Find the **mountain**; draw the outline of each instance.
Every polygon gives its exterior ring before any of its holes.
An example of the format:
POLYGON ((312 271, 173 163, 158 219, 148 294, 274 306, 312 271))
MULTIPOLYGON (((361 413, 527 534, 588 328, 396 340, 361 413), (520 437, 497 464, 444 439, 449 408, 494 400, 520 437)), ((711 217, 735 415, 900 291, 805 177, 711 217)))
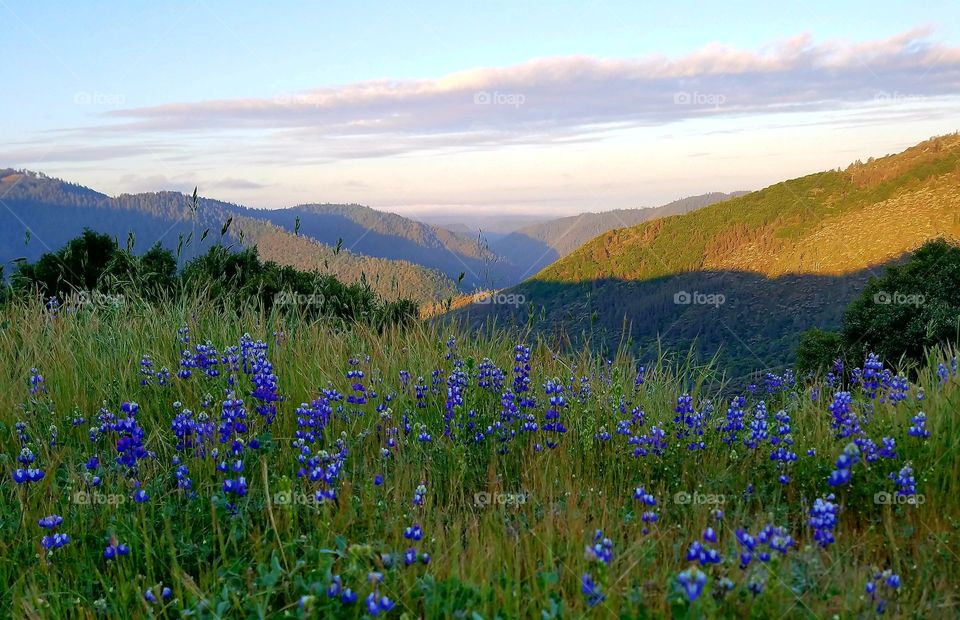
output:
POLYGON ((701 355, 711 355, 719 349, 722 362, 734 372, 777 367, 790 362, 801 332, 809 327, 838 328, 844 308, 869 279, 933 237, 960 238, 960 135, 954 134, 928 140, 897 154, 783 182, 682 215, 667 217, 604 233, 520 285, 462 311, 472 322, 494 317, 532 323, 542 331, 564 330, 574 338, 616 343, 626 328, 638 351, 649 356, 659 342, 684 349, 697 341, 701 355))
POLYGON ((746 194, 742 192, 726 193, 714 192, 685 198, 655 208, 620 209, 598 213, 588 212, 573 216, 555 219, 525 226, 491 243, 491 249, 522 270, 522 278, 534 274, 558 259, 569 254, 593 238, 610 230, 633 226, 646 221, 667 216, 686 213, 715 203, 746 194))
POLYGON ((178 192, 127 194, 111 197, 88 188, 35 173, 0 169, 0 206, 4 207, 3 218, 9 223, 0 229, 0 262, 8 273, 12 263, 20 257, 32 261, 45 252, 57 249, 87 228, 112 235, 123 245, 131 241, 136 249, 144 251, 157 242, 175 252, 182 264, 220 242, 256 246, 264 259, 304 269, 321 270, 349 283, 365 278, 377 293, 387 298, 405 297, 421 302, 431 302, 457 294, 454 282, 438 271, 409 262, 367 256, 345 249, 340 250, 303 235, 296 235, 269 221, 254 216, 260 211, 233 204, 199 197, 195 210, 191 197, 178 192))
POLYGON ((513 268, 490 250, 476 235, 470 236, 358 204, 306 204, 288 208, 275 210, 240 208, 235 211, 239 214, 270 222, 288 232, 306 236, 328 245, 335 245, 341 241, 344 248, 367 256, 406 261, 441 271, 449 278, 457 280, 463 272, 462 287, 467 290, 496 283, 501 286, 516 283, 520 279, 513 268))

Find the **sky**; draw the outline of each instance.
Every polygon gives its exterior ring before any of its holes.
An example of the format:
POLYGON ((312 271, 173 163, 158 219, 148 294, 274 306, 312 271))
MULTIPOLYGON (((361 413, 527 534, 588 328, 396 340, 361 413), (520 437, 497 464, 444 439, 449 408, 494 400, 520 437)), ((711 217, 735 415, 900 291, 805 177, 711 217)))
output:
POLYGON ((275 208, 310 202, 354 202, 413 216, 465 213, 535 217, 655 205, 704 192, 759 189, 777 181, 899 151, 928 137, 960 130, 960 3, 883 1, 561 2, 262 3, 258 2, 0 2, 0 136, 0 167, 27 168, 86 185, 109 194, 174 189, 258 207, 275 208))

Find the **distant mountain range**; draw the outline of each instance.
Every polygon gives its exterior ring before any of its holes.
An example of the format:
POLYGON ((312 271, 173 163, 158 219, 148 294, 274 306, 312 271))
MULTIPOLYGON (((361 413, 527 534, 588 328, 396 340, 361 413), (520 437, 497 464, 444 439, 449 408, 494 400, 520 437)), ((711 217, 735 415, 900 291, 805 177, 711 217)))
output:
POLYGON ((562 330, 570 337, 616 345, 626 328, 639 354, 653 357, 658 342, 682 350, 696 342, 704 356, 719 351, 726 366, 737 372, 789 363, 801 332, 812 326, 837 328, 845 307, 871 277, 933 237, 960 238, 960 135, 954 134, 925 141, 899 154, 783 182, 682 215, 671 216, 605 232, 516 287, 460 311, 472 321, 489 319, 524 321, 547 333, 562 330))
POLYGON ((58 248, 86 227, 115 236, 122 245, 130 238, 135 250, 144 251, 156 241, 176 252, 182 263, 221 241, 221 229, 230 222, 224 231, 225 243, 256 245, 264 259, 301 268, 328 272, 349 283, 364 278, 384 297, 404 296, 423 303, 440 301, 469 291, 514 285, 527 274, 573 249, 574 244, 588 240, 592 233, 679 209, 697 208, 726 196, 719 194, 691 198, 657 209, 622 210, 605 214, 586 214, 582 219, 568 218, 527 227, 492 246, 484 234, 470 235, 356 204, 308 204, 277 210, 258 209, 200 197, 194 210, 191 197, 178 192, 127 194, 111 197, 88 188, 29 171, 0 170, 0 200, 9 212, 2 215, 8 223, 0 231, 0 260, 10 274, 10 262, 22 258, 33 261, 43 252, 58 248), (551 231, 561 229, 568 232, 557 241, 551 231))
MULTIPOLYGON (((421 302, 431 302, 458 294, 457 285, 440 271, 405 261, 366 256, 331 244, 325 244, 303 233, 298 235, 260 216, 262 211, 200 197, 194 210, 191 197, 178 192, 148 193, 110 197, 90 189, 35 173, 0 169, 0 217, 5 223, 0 229, 0 262, 8 275, 18 259, 34 260, 44 252, 58 249, 86 228, 115 236, 122 246, 132 242, 135 251, 145 251, 156 242, 174 251, 182 263, 204 252, 213 244, 256 245, 262 258, 304 269, 314 269, 329 273, 347 283, 365 278, 376 292, 387 298, 405 297, 421 302)), ((318 223, 304 211, 306 224, 313 229, 318 223)))
POLYGON ((688 212, 747 193, 740 191, 731 193, 716 192, 679 199, 659 207, 650 208, 620 209, 597 213, 589 212, 525 226, 491 243, 491 248, 511 263, 519 267, 523 278, 535 274, 558 259, 567 255, 595 237, 614 229, 630 227, 649 220, 688 212))

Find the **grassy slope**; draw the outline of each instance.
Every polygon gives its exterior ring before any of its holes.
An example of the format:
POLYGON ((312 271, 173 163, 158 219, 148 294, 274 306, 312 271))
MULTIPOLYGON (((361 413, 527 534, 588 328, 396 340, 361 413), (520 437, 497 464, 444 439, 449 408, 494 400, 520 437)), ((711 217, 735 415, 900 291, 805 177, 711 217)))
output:
MULTIPOLYGON (((400 369, 428 377, 436 367, 448 375, 452 361, 444 359, 446 334, 428 326, 401 333, 334 332, 320 324, 299 324, 248 313, 238 319, 183 301, 148 309, 129 300, 127 307, 46 317, 38 306, 6 308, 0 333, 0 451, 4 462, 0 493, 0 583, 0 605, 14 617, 136 617, 150 614, 141 592, 162 582, 174 593, 162 614, 175 618, 186 608, 205 618, 295 614, 303 595, 307 617, 361 617, 368 570, 384 571, 382 591, 398 603, 391 617, 452 617, 455 611, 476 611, 484 617, 586 617, 579 576, 590 570, 608 597, 593 616, 638 617, 685 613, 673 586, 687 547, 710 522, 711 505, 683 505, 670 500, 679 492, 725 495, 723 523, 715 524, 726 563, 709 569, 708 588, 687 617, 856 617, 870 610, 862 592, 871 567, 892 568, 904 578, 899 600, 891 602, 888 617, 955 618, 960 574, 956 558, 960 489, 956 376, 941 385, 929 370, 920 376, 926 400, 909 399, 897 407, 876 403, 867 431, 877 443, 883 434, 896 438, 899 459, 855 468, 854 485, 837 493, 842 506, 835 545, 821 551, 812 540, 806 513, 812 500, 831 491, 825 481, 845 441, 834 440, 825 403, 813 404, 804 392, 767 396, 770 415, 782 407, 791 414, 799 459, 790 486, 780 487, 766 449, 728 448, 713 429, 706 433, 707 450, 693 455, 671 435, 676 395, 690 389, 696 402, 715 397, 714 429, 728 403, 698 387, 708 374, 700 369, 649 368, 645 385, 634 391, 632 360, 620 355, 609 364, 582 350, 573 357, 555 356, 545 342, 534 349, 531 389, 543 403, 542 383, 547 377, 590 376, 594 393, 582 401, 568 391, 570 406, 561 416, 569 430, 555 451, 534 452, 532 443, 543 438, 521 434, 507 455, 495 455, 492 437, 480 446, 443 437, 444 388, 427 396, 428 408, 415 408, 412 387, 402 388, 397 379, 400 369), (170 427, 174 400, 198 412, 205 393, 213 395, 212 413, 216 422, 225 378, 177 380, 168 388, 140 386, 138 360, 145 352, 175 370, 180 351, 176 329, 189 324, 195 342, 209 339, 222 349, 245 332, 266 340, 284 399, 265 448, 244 458, 249 491, 233 518, 221 507, 221 481, 210 458, 185 457, 198 497, 189 501, 176 490, 171 459, 177 453, 170 427), (277 505, 267 500, 279 491, 309 492, 309 485, 295 476, 295 407, 330 384, 348 393, 348 356, 371 356, 361 367, 380 395, 397 392, 384 419, 367 403, 364 416, 335 417, 321 442, 329 449, 342 432, 349 447, 337 505, 277 505), (86 434, 102 405, 115 412, 127 400, 138 401, 147 449, 157 452, 141 466, 140 477, 152 500, 134 505, 124 476, 112 465, 113 441, 91 444, 86 434), (753 532, 770 520, 791 530, 800 546, 770 565, 765 594, 755 598, 745 590, 748 576, 737 567, 733 529, 743 526, 753 532), (615 431, 619 396, 647 411, 647 426, 663 425, 671 445, 663 457, 633 458, 622 434, 603 445, 593 438, 601 427, 615 431), (897 507, 874 505, 873 493, 893 488, 885 476, 911 460, 924 505, 897 507), (10 474, 20 447, 13 426, 23 420, 46 478, 29 489, 14 486, 10 474), (71 504, 72 490, 83 489, 84 462, 96 451, 105 465, 100 493, 127 498, 121 506, 71 504), (412 544, 401 533, 415 521, 426 533, 416 547, 434 556, 428 567, 385 569, 379 553, 399 553, 412 544), (47 558, 41 553, 39 517, 60 513, 72 543, 47 558), (392 458, 382 459, 383 426, 400 426, 406 412, 413 426, 426 423, 434 442, 420 443, 400 432, 392 458), (660 521, 649 535, 641 535, 640 506, 631 495, 640 484, 658 497, 660 521), (597 528, 614 541, 613 563, 607 568, 585 559, 584 550, 597 528), (332 571, 360 593, 360 603, 346 610, 324 595, 332 571), (477 506, 477 492, 526 493, 522 505, 477 506), (131 556, 107 563, 101 553, 111 535, 131 546, 131 556), (920 408, 927 413, 930 441, 906 435, 909 420, 920 408), (26 382, 31 366, 44 374, 49 394, 30 399, 26 382), (722 601, 709 595, 723 575, 733 579, 737 588, 722 601), (421 480, 429 488, 424 508, 414 509, 410 499, 421 480), (46 442, 51 424, 59 429, 55 447, 46 442), (386 475, 382 488, 372 484, 375 472, 386 475), (749 500, 742 494, 749 484, 756 488, 749 500)), ((515 338, 499 332, 475 337, 459 333, 461 355, 475 359, 489 356, 504 370, 510 386, 515 338)), ((456 423, 472 408, 481 427, 499 418, 500 395, 476 388, 475 369, 456 423)), ((255 434, 264 429, 240 380, 255 434)), ((855 391, 857 412, 867 405, 855 391)), ((543 422, 542 404, 533 414, 543 422)))
POLYGON ((923 241, 940 233, 960 237, 960 135, 930 139, 899 154, 852 166, 843 172, 824 172, 792 180, 687 214, 653 221, 631 228, 614 230, 591 241, 575 253, 543 270, 535 279, 546 281, 573 282, 605 277, 638 280, 695 270, 734 269, 775 276, 787 273, 843 273, 878 264, 919 247, 923 241))

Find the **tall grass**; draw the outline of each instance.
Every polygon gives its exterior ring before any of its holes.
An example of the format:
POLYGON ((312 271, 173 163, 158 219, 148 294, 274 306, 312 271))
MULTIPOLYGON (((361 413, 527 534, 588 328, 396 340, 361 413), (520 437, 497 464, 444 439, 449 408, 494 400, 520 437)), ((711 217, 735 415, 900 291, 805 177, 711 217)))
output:
POLYGON ((634 361, 624 352, 609 360, 546 341, 532 342, 531 390, 538 402, 534 419, 545 422, 544 380, 574 378, 561 419, 568 429, 556 449, 537 449, 545 434, 518 432, 502 455, 494 432, 478 443, 473 436, 500 419, 501 394, 477 386, 479 361, 488 357, 505 372, 504 391, 511 388, 515 344, 533 336, 517 332, 450 333, 457 327, 429 323, 375 330, 244 308, 233 314, 192 298, 155 306, 130 298, 122 305, 63 309, 54 317, 37 302, 4 306, 0 334, 0 446, 4 471, 0 489, 0 615, 31 618, 156 617, 363 617, 371 570, 384 573, 378 591, 397 603, 389 616, 513 618, 646 617, 855 617, 874 613, 863 587, 875 568, 897 571, 904 583, 887 610, 893 617, 957 617, 960 479, 957 376, 950 370, 950 352, 933 352, 907 400, 895 406, 854 392, 856 410, 874 409, 864 430, 878 445, 883 435, 896 439, 898 459, 857 465, 852 485, 834 490, 825 483, 846 441, 836 439, 827 407, 833 392, 819 383, 748 395, 747 422, 757 400, 765 400, 770 413, 788 411, 799 460, 790 468, 791 482, 782 486, 767 443, 758 450, 724 444, 719 432, 730 395, 718 393, 712 369, 661 362, 645 369, 645 382, 636 387, 634 361), (174 401, 197 412, 207 397, 216 423, 228 376, 177 379, 178 329, 188 326, 193 344, 209 340, 222 352, 245 333, 267 342, 283 399, 272 426, 259 419, 242 372, 238 389, 262 446, 241 456, 250 492, 230 510, 221 483, 236 474, 217 473, 216 459, 179 453, 171 428, 174 401), (349 449, 335 502, 292 502, 315 487, 296 475, 296 408, 329 387, 350 394, 349 368, 363 369, 370 402, 333 415, 321 442, 331 452, 341 436, 349 449), (101 406, 117 414, 125 401, 137 402, 147 449, 153 452, 131 477, 116 464, 113 440, 89 441, 101 406), (709 525, 717 529, 724 563, 703 569, 710 577, 703 595, 691 604, 676 586, 688 547, 709 525), (755 531, 769 522, 788 528, 798 543, 787 555, 740 570, 734 529, 755 531), (692 452, 674 434, 674 406, 686 390, 700 409, 708 398, 714 403, 702 450, 692 452), (666 430, 670 446, 662 456, 635 457, 616 424, 638 406, 647 414, 643 433, 655 424, 666 430), (812 501, 833 491, 842 505, 834 545, 822 550, 814 543, 808 522, 812 501), (922 505, 876 504, 874 494, 895 488, 887 476, 911 462, 922 505), (15 425, 20 420, 46 477, 38 484, 14 485, 12 474, 22 446, 15 425), (459 356, 470 383, 452 419, 456 439, 444 436, 446 381, 459 356), (39 518, 59 513, 72 542, 48 555, 40 544, 39 518), (141 385, 139 361, 145 353, 174 373, 169 386, 141 385), (641 485, 657 497, 659 520, 645 535, 633 489, 641 485), (613 541, 613 561, 607 566, 584 555, 597 529, 613 541), (352 607, 326 595, 333 573, 361 596, 352 607), (196 497, 177 490, 171 461, 178 456, 188 465, 196 497), (580 587, 583 573, 594 575, 607 599, 590 609, 580 587), (103 483, 89 496, 84 465, 92 454, 100 455, 103 483), (422 375, 429 387, 435 369, 442 379, 418 409, 412 383, 422 375), (101 554, 111 538, 131 546, 131 555, 107 562, 101 554), (907 436, 910 419, 926 411, 929 440, 907 436), (432 558, 405 568, 401 554, 412 544, 432 558), (423 527, 424 539, 411 544, 402 534, 414 521, 423 527), (38 368, 47 391, 30 394, 30 369, 38 368), (150 493, 149 502, 134 503, 132 477, 150 493), (765 579, 765 590, 756 596, 746 588, 750 579, 765 579), (423 507, 411 500, 421 482, 428 488, 423 507), (723 503, 684 503, 685 493, 723 503), (418 424, 424 424, 433 441, 417 441, 418 424), (397 427, 395 448, 386 444, 390 427, 397 427), (728 594, 719 586, 725 576, 735 584, 728 594), (148 588, 161 600, 154 605, 143 598, 148 588), (945 381, 936 374, 941 361, 949 369, 945 381), (413 376, 405 388, 399 378, 402 370, 413 376))

